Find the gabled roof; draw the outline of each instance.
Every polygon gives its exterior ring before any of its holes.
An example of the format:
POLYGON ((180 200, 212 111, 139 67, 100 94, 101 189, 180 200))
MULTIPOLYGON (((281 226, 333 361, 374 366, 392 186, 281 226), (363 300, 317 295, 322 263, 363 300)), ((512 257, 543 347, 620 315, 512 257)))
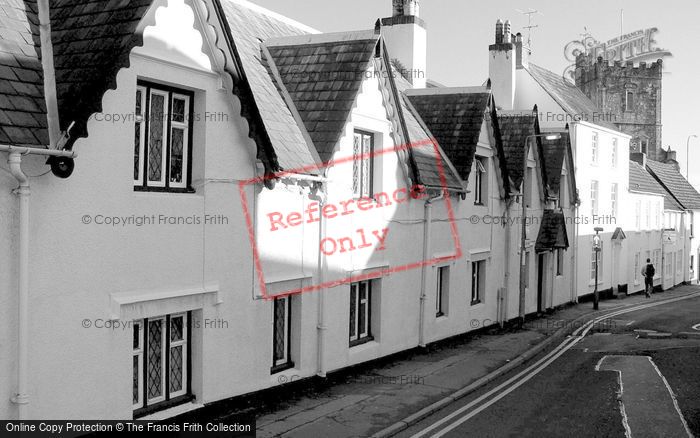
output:
POLYGON ((684 209, 674 198, 670 193, 661 186, 654 177, 652 177, 643 166, 634 161, 629 161, 629 192, 649 194, 648 193, 661 195, 664 196, 664 210, 683 211, 684 209))
MULTIPOLYGON (((262 56, 261 43, 269 39, 310 34, 310 29, 282 20, 270 13, 265 13, 251 5, 226 0, 222 0, 221 5, 241 62, 241 67, 250 89, 252 102, 242 102, 251 108, 244 108, 244 116, 263 125, 259 128, 265 132, 251 132, 251 136, 259 142, 269 142, 273 151, 265 151, 273 156, 268 157, 259 153, 258 157, 264 160, 271 160, 266 165, 268 173, 285 169, 290 170, 299 169, 314 165, 318 162, 317 154, 308 145, 301 130, 268 70, 267 60, 262 56), (255 117, 255 112, 259 113, 259 119, 255 117)), ((311 170, 305 173, 318 173, 311 170)))
MULTIPOLYGON (((536 135, 540 133, 536 106, 534 111, 498 111, 497 116, 498 128, 500 140, 497 141, 502 149, 503 155, 502 160, 506 160, 502 166, 502 170, 510 182, 509 185, 510 190, 517 190, 521 185, 523 177, 523 157, 525 150, 525 142, 528 136, 532 135, 536 135)), ((537 145, 541 144, 537 138, 537 145)))
POLYGON ((44 98, 44 83, 39 34, 39 21, 36 0, 2 0, 0 4, 0 144, 9 144, 33 146, 40 146, 49 144, 46 104, 44 98))
POLYGON ((450 160, 439 142, 411 103, 406 94, 411 91, 411 84, 393 70, 396 86, 401 95, 401 113, 407 128, 409 151, 414 164, 417 177, 419 183, 432 188, 446 188, 461 191, 466 191, 465 186, 460 178, 459 173, 455 168, 454 163, 450 160), (426 141, 431 139, 431 143, 421 146, 415 146, 426 141))
POLYGON ((618 130, 614 125, 601 119, 600 112, 595 103, 588 98, 579 88, 565 80, 561 74, 556 74, 548 70, 531 63, 525 69, 530 75, 552 98, 567 114, 575 120, 580 120, 592 123, 613 130, 618 130))
POLYGON ((571 196, 570 197, 572 203, 576 203, 576 183, 571 142, 567 124, 567 129, 563 131, 555 131, 562 137, 558 140, 547 140, 545 137, 541 139, 546 179, 547 193, 553 195, 560 193, 561 179, 564 163, 566 162, 568 171, 567 175, 569 179, 571 196))
POLYGON ((652 160, 646 160, 647 169, 651 174, 675 200, 684 208, 690 210, 700 210, 700 195, 696 190, 680 173, 676 168, 674 164, 667 164, 652 160))
POLYGON ((50 4, 51 30, 51 38, 53 47, 57 97, 61 131, 66 131, 72 122, 76 122, 71 131, 71 143, 65 146, 70 147, 77 138, 87 136, 87 122, 91 114, 102 111, 102 97, 107 90, 116 88, 116 76, 119 70, 129 65, 129 54, 134 47, 142 45, 144 36, 136 29, 154 0, 52 0, 50 4))
POLYGON ((550 251, 556 249, 568 249, 569 243, 566 226, 565 217, 563 211, 557 210, 544 210, 542 220, 535 247, 536 252, 541 252, 550 251))
POLYGON ((454 165, 463 180, 468 180, 482 128, 492 94, 487 87, 475 87, 473 88, 437 88, 422 90, 407 90, 406 94, 411 103, 454 165))
POLYGON ((345 38, 346 34, 335 34, 336 38, 327 34, 305 36, 303 42, 296 38, 286 38, 269 40, 264 43, 267 47, 284 85, 292 100, 323 162, 330 160, 347 122, 369 65, 376 52, 379 39, 379 35, 369 31, 355 38, 345 38))

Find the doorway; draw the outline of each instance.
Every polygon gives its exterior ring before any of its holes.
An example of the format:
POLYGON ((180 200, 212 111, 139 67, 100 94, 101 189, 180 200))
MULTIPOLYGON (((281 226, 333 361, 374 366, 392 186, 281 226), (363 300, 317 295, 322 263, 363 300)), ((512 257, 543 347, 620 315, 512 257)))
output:
POLYGON ((537 288, 537 313, 543 313, 544 309, 544 298, 545 266, 545 260, 546 262, 545 254, 538 254, 538 264, 537 269, 538 273, 537 288))

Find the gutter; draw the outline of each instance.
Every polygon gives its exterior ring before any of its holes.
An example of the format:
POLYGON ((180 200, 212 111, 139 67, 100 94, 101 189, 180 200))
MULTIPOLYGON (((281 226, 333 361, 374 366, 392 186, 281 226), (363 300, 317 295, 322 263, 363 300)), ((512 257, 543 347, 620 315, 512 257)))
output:
POLYGON ((421 289, 420 300, 419 323, 419 346, 423 348, 426 346, 425 337, 425 302, 427 299, 427 268, 426 260, 428 260, 431 249, 431 235, 432 213, 432 206, 435 201, 442 200, 445 195, 443 191, 441 193, 426 200, 424 208, 424 225, 423 248, 423 263, 421 269, 421 289))
POLYGON ((30 212, 29 200, 31 192, 29 178, 21 169, 22 156, 31 155, 74 158, 78 155, 72 151, 61 151, 57 150, 0 145, 0 151, 9 153, 8 163, 10 172, 20 185, 12 192, 19 197, 19 230, 18 279, 18 315, 17 392, 11 397, 11 401, 18 406, 18 420, 27 419, 27 407, 29 403, 28 386, 28 371, 29 367, 28 354, 29 341, 28 337, 29 295, 29 244, 30 232, 29 228, 30 212))

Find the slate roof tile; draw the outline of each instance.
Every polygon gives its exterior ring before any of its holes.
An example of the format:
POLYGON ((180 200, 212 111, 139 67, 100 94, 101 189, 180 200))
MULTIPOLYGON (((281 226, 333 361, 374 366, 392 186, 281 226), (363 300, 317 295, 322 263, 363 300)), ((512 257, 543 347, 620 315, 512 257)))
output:
MULTIPOLYGON (((307 31, 247 7, 241 4, 223 0, 222 6, 239 53, 243 67, 259 112, 273 148, 280 168, 290 170, 304 168, 318 163, 318 156, 307 144, 303 134, 281 94, 268 69, 267 62, 263 57, 260 43, 269 39, 308 34, 307 31), (271 121, 281 122, 277 125, 270 125, 271 121)), ((317 171, 309 171, 308 173, 317 173, 317 171)))
POLYGON ((116 88, 116 74, 123 68, 128 66, 130 53, 133 48, 142 44, 142 36, 137 32, 137 27, 152 4, 152 0, 132 0, 128 2, 121 0, 52 0, 51 7, 52 39, 56 74, 57 96, 61 130, 66 130, 71 123, 76 122, 71 132, 72 141, 78 138, 87 136, 87 122, 91 114, 102 111, 102 97, 107 90, 116 88))
POLYGON ((673 164, 662 163, 654 160, 646 160, 647 168, 650 173, 670 194, 683 208, 690 210, 700 210, 700 195, 697 191, 680 173, 673 164))
POLYGON ((46 108, 42 98, 34 99, 43 95, 43 81, 36 0, 3 0, 0 5, 0 142, 5 143, 30 146, 45 146, 48 142, 46 108))
POLYGON ((456 91, 452 94, 417 94, 407 93, 409 100, 454 165, 463 180, 468 180, 471 170, 479 138, 491 95, 489 91, 485 89, 477 92, 462 92, 456 91))
POLYGON ((542 139, 542 149, 548 186, 553 193, 559 193, 564 162, 569 149, 570 139, 568 132, 562 132, 560 140, 550 140, 542 139))
POLYGON ((538 134, 538 118, 536 112, 506 112, 502 111, 498 113, 498 123, 505 162, 505 169, 509 178, 512 183, 510 186, 513 190, 518 190, 521 184, 523 177, 522 165, 526 138, 530 135, 538 134))
POLYGON ((644 193, 651 193, 665 196, 664 197, 664 209, 667 210, 680 211, 684 210, 683 208, 665 188, 641 165, 634 161, 629 161, 629 189, 631 192, 644 193))
POLYGON ((369 68, 369 64, 373 57, 379 36, 371 38, 340 41, 284 45, 276 43, 267 47, 286 89, 289 93, 319 154, 321 160, 325 162, 331 159, 335 148, 342 134, 343 127, 348 120, 364 77, 363 73, 369 68), (313 84, 313 90, 308 86, 313 84))
POLYGON ((535 247, 536 252, 542 252, 557 249, 568 249, 569 243, 566 227, 565 217, 562 211, 546 209, 543 213, 542 220, 535 247))
POLYGON ((613 130, 618 130, 614 125, 604 120, 595 104, 577 87, 567 82, 562 75, 554 73, 548 70, 531 63, 525 69, 531 76, 552 98, 569 116, 577 120, 581 120, 595 124, 613 130))

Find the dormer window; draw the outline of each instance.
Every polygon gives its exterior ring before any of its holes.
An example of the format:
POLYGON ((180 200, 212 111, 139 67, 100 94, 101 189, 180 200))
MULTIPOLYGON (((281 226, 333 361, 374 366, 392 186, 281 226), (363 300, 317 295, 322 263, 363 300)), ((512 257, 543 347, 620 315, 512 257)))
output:
POLYGON ((374 177, 373 172, 374 134, 357 130, 354 133, 353 158, 353 193, 355 198, 371 198, 373 195, 373 181, 374 177))
POLYGON ((134 189, 142 191, 161 191, 184 192, 190 191, 191 178, 192 110, 193 93, 187 91, 139 81, 136 92, 134 152, 134 189))

